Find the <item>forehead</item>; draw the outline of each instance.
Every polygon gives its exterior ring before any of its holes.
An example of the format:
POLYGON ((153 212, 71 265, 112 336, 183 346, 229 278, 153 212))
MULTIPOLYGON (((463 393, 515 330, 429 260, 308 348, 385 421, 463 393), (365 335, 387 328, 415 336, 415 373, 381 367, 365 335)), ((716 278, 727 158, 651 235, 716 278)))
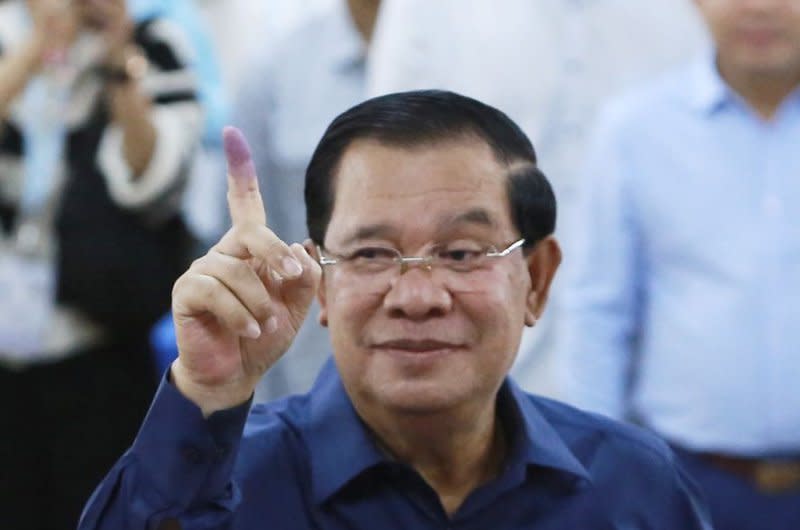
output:
MULTIPOLYGON (((484 141, 470 137, 410 147, 391 146, 374 140, 359 140, 351 144, 344 153, 337 170, 335 182, 335 201, 328 233, 332 237, 361 228, 365 224, 382 224, 398 230, 422 231, 435 228, 448 219, 460 218, 466 212, 484 211, 494 227, 500 229, 511 226, 506 186, 507 168, 497 161, 491 149, 484 141)), ((481 216, 463 216, 467 222, 481 216)))

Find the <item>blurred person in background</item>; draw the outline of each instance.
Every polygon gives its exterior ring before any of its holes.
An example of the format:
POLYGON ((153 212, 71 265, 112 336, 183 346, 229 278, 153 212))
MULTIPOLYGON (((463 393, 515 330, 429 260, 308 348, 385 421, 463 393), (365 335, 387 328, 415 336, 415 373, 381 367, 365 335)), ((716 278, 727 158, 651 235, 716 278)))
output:
MULTIPOLYGON (((261 58, 242 80, 242 89, 235 102, 235 122, 257 147, 254 161, 264 189, 269 190, 264 196, 270 227, 285 241, 303 241, 307 236, 303 190, 305 170, 317 141, 330 121, 343 109, 353 106, 364 98, 366 58, 380 4, 380 0, 335 0, 329 7, 304 22, 277 44, 272 52, 261 58)), ((264 401, 291 393, 307 391, 331 349, 327 329, 318 324, 318 305, 314 303, 311 317, 306 320, 288 354, 268 373, 257 390, 256 401, 264 401)))
POLYGON ((573 330, 566 358, 573 381, 568 398, 578 405, 615 417, 635 420, 668 440, 704 490, 710 504, 715 528, 722 530, 786 530, 800 527, 800 208, 800 0, 696 0, 713 36, 714 46, 704 57, 616 100, 602 114, 588 160, 577 256, 567 268, 566 316, 573 330))
POLYGON ((0 314, 0 395, 3 431, 0 444, 2 462, 0 527, 14 530, 75 528, 82 503, 99 477, 129 441, 145 411, 156 382, 145 337, 153 321, 168 308, 171 284, 185 266, 193 240, 178 214, 188 163, 201 132, 202 114, 196 99, 194 77, 185 67, 190 51, 175 27, 154 15, 134 17, 123 0, 81 1, 33 0, 4 2, 0 7, 0 314))
MULTIPOLYGON (((446 88, 470 95, 504 110, 519 123, 542 153, 541 165, 552 180, 560 206, 558 235, 570 260, 574 213, 587 134, 598 107, 616 92, 689 58, 700 50, 706 38, 699 17, 689 2, 672 0, 436 0, 385 0, 378 22, 368 68, 368 93, 372 95, 415 88, 446 88)), ((547 313, 532 327, 526 329, 513 373, 527 390, 557 397, 561 395, 556 362, 564 332, 561 316, 561 281, 555 280, 547 313)))

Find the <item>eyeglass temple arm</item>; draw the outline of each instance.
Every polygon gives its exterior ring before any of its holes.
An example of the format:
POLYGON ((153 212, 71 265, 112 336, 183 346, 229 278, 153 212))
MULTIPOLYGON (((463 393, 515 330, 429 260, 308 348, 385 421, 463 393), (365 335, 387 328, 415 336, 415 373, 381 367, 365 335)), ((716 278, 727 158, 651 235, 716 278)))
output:
POLYGON ((496 252, 489 255, 503 257, 509 254, 518 248, 522 246, 525 242, 525 238, 521 238, 513 243, 508 247, 502 251, 496 252))

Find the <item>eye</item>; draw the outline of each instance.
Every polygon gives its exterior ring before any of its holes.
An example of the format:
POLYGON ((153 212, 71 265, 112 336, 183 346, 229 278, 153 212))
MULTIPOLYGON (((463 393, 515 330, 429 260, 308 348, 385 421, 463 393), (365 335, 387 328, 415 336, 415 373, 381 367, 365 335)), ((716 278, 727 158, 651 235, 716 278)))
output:
POLYGON ((390 268, 395 264, 398 254, 396 250, 386 247, 361 247, 352 252, 348 257, 347 261, 355 270, 363 272, 378 272, 390 268))
POLYGON ((479 265, 484 255, 483 247, 479 244, 467 241, 461 241, 449 244, 439 249, 436 253, 437 260, 443 265, 451 268, 455 270, 470 270, 479 265))
POLYGON ((379 247, 364 247, 356 250, 348 256, 348 260, 359 261, 395 260, 397 253, 394 249, 379 247))
POLYGON ((479 258, 482 254, 482 252, 472 249, 447 249, 443 250, 438 253, 440 259, 451 262, 459 262, 461 263, 473 261, 479 258))

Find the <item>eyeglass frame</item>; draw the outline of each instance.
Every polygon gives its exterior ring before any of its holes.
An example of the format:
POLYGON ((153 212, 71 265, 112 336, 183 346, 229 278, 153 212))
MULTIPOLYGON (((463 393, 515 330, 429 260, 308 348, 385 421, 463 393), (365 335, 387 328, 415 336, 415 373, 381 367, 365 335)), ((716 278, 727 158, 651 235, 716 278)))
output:
MULTIPOLYGON (((421 256, 403 256, 398 249, 392 248, 397 254, 393 263, 399 265, 400 275, 408 271, 411 264, 424 267, 428 271, 432 270, 437 259, 435 255, 421 256)), ((499 258, 507 256, 512 252, 521 247, 525 244, 526 240, 524 237, 515 241, 503 250, 490 250, 483 253, 482 256, 490 258, 499 258)), ((320 256, 318 262, 320 266, 333 265, 347 263, 354 258, 350 258, 333 253, 333 256, 338 256, 338 258, 324 255, 322 246, 317 245, 317 250, 320 256)))

